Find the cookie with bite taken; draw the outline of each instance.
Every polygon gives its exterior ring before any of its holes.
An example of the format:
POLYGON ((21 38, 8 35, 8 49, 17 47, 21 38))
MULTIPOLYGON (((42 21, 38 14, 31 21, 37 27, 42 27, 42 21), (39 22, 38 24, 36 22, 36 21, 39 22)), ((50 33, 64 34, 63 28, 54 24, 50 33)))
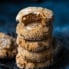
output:
POLYGON ((52 30, 52 23, 51 23, 53 19, 53 12, 50 10, 39 7, 28 7, 24 9, 19 12, 16 18, 16 20, 20 23, 17 25, 16 32, 16 33, 22 35, 23 36, 25 40, 42 40, 46 39, 46 38, 51 36, 52 30))

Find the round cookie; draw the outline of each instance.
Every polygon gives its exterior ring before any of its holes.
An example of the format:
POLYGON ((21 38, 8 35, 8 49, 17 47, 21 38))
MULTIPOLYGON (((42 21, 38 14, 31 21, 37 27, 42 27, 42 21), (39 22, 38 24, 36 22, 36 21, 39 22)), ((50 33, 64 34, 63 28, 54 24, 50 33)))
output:
POLYGON ((49 60, 42 62, 38 63, 28 62, 22 58, 23 57, 19 54, 17 54, 16 58, 16 62, 17 66, 21 69, 44 69, 42 68, 47 67, 53 63, 53 59, 52 58, 49 60))
POLYGON ((52 38, 48 38, 48 40, 40 41, 33 41, 35 42, 31 41, 33 42, 24 40, 24 38, 22 36, 18 35, 16 42, 19 46, 31 52, 38 52, 48 49, 52 43, 52 38))
POLYGON ((51 37, 52 31, 52 27, 51 26, 47 27, 49 26, 42 26, 44 25, 37 23, 36 25, 34 22, 34 27, 31 23, 29 27, 29 24, 28 26, 24 26, 23 23, 19 23, 17 26, 16 31, 17 34, 22 36, 25 40, 30 40, 34 41, 37 40, 37 41, 41 40, 45 40, 51 37), (32 28, 32 26, 33 26, 33 27, 32 28))
POLYGON ((53 19, 53 11, 50 10, 46 8, 42 8, 42 7, 27 7, 27 8, 25 8, 20 11, 19 11, 19 13, 17 14, 17 16, 16 16, 16 21, 18 21, 19 23, 25 23, 25 24, 28 22, 29 23, 33 21, 35 22, 35 21, 38 21, 41 20, 41 22, 47 24, 49 21, 51 23, 53 19), (32 15, 30 15, 31 13, 32 15), (30 15, 30 16, 29 15, 30 15))
POLYGON ((11 58, 11 57, 13 58, 12 55, 14 56, 16 54, 17 50, 16 49, 17 47, 16 43, 15 43, 15 38, 12 37, 4 33, 0 33, 0 58, 8 58, 8 57, 11 58), (14 49, 16 51, 15 54, 13 52, 14 49), (8 52, 12 52, 9 55, 8 52), (11 54, 13 54, 11 55, 11 54), (9 56, 10 55, 10 57, 9 56))
POLYGON ((52 47, 46 50, 42 51, 38 53, 36 53, 30 52, 20 47, 18 47, 18 53, 20 53, 23 57, 25 60, 33 62, 43 62, 48 60, 52 58, 50 57, 53 57, 53 48, 52 47))

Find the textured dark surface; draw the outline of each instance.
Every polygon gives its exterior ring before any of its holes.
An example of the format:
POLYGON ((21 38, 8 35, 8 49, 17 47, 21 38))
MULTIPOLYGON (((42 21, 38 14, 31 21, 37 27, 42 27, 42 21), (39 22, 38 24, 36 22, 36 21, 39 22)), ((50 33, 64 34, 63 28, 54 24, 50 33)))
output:
MULTIPOLYGON (((17 14, 19 11, 20 10, 25 7, 30 6, 39 6, 48 8, 53 10, 54 12, 54 16, 55 18, 53 24, 54 29, 53 30, 53 35, 59 42, 60 46, 62 46, 63 50, 63 52, 62 50, 58 57, 61 56, 61 60, 60 58, 61 61, 58 61, 58 63, 50 67, 50 69, 69 69, 69 1, 67 0, 60 1, 58 0, 42 0, 44 1, 39 3, 33 2, 25 2, 25 3, 19 0, 18 2, 9 1, 8 3, 8 1, 6 2, 7 1, 0 3, 0 32, 3 32, 12 34, 14 32, 15 33, 17 23, 15 19, 17 14)), ((0 65, 1 68, 0 69, 18 69, 14 66, 15 64, 16 63, 12 63, 14 62, 13 60, 11 64, 10 62, 12 61, 8 61, 7 65, 4 65, 4 63, 0 61, 1 64, 0 65), (5 68, 8 66, 9 66, 9 68, 5 68)))

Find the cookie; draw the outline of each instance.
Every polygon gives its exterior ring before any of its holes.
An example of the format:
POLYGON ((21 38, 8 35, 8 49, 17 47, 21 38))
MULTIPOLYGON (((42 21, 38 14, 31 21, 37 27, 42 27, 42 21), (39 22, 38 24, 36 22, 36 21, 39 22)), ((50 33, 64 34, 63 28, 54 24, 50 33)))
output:
POLYGON ((42 51, 38 53, 33 52, 35 53, 31 52, 30 52, 20 47, 18 47, 18 53, 20 53, 23 57, 25 60, 33 62, 41 62, 45 61, 49 59, 53 56, 52 53, 53 55, 53 51, 52 47, 46 50, 42 51))
MULTIPOLYGON (((17 25, 16 32, 17 34, 23 36, 24 39, 27 40, 33 40, 31 41, 38 40, 36 41, 40 40, 44 40, 50 37, 51 37, 52 33, 52 27, 49 27, 43 26, 40 24, 33 26, 35 27, 26 26, 26 27, 22 25, 24 24, 20 23, 17 25)), ((35 24, 35 23, 34 22, 34 24, 35 24)), ((31 25, 31 24, 30 23, 30 25, 31 25)))
POLYGON ((16 21, 18 21, 20 23, 29 24, 27 23, 34 22, 40 22, 44 24, 46 24, 50 22, 51 23, 53 19, 53 11, 50 10, 50 9, 39 7, 28 7, 26 8, 25 8, 20 11, 19 12, 16 17, 16 21))
POLYGON ((38 63, 28 62, 22 58, 23 57, 19 54, 17 54, 16 58, 16 62, 17 66, 21 69, 44 69, 42 68, 50 66, 53 62, 52 60, 54 60, 52 58, 49 60, 42 62, 38 63))
MULTIPOLYGON (((13 52, 14 49, 16 52, 15 48, 16 50, 17 46, 15 42, 15 38, 12 37, 4 33, 0 33, 0 58, 6 58, 7 57, 8 58, 8 52, 11 51, 11 53, 9 55, 11 54, 15 55, 13 52)), ((10 55, 10 57, 11 57, 11 56, 10 55)))
POLYGON ((40 41, 33 41, 35 42, 31 41, 28 41, 24 40, 22 36, 18 35, 16 42, 18 45, 19 46, 31 52, 39 52, 47 49, 51 46, 52 42, 52 38, 48 38, 48 40, 40 41))

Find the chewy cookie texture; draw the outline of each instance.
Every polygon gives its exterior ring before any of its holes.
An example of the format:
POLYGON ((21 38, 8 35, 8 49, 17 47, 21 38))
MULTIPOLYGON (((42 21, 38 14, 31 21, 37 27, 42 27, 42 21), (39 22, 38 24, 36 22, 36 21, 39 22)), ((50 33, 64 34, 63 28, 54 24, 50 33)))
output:
POLYGON ((17 38, 16 42, 18 45, 18 53, 16 57, 16 62, 18 67, 24 69, 32 69, 36 68, 34 69, 40 69, 38 68, 43 69, 45 67, 47 67, 53 63, 53 51, 54 51, 52 43, 53 41, 52 32, 53 28, 52 26, 53 16, 53 12, 50 10, 45 8, 39 7, 29 7, 22 9, 18 14, 16 17, 16 21, 20 22, 18 23, 16 28, 17 38))
POLYGON ((22 35, 23 36, 25 40, 38 40, 36 41, 48 39, 50 36, 51 38, 52 29, 51 25, 50 27, 46 26, 48 27, 45 26, 41 26, 43 25, 39 23, 40 24, 36 23, 30 23, 33 24, 39 24, 34 26, 33 25, 31 26, 23 26, 23 23, 19 23, 17 26, 16 32, 18 35, 22 35), (32 26, 33 26, 33 27, 32 28, 32 26))
POLYGON ((15 38, 12 37, 4 33, 0 33, 0 59, 5 58, 9 58, 10 59, 15 57, 13 56, 15 56, 17 52, 16 47, 15 38))
POLYGON ((52 38, 49 38, 45 40, 39 41, 33 41, 35 42, 31 41, 28 41, 24 40, 22 36, 18 36, 16 42, 19 46, 20 47, 21 47, 31 52, 31 51, 34 52, 39 52, 49 48, 50 47, 52 46, 50 46, 52 43, 52 38))
POLYGON ((26 61, 37 62, 42 62, 52 59, 50 58, 54 56, 52 56, 53 52, 53 49, 51 48, 48 49, 40 52, 38 53, 30 52, 20 47, 18 48, 18 52, 22 55, 23 59, 28 60, 26 61))

